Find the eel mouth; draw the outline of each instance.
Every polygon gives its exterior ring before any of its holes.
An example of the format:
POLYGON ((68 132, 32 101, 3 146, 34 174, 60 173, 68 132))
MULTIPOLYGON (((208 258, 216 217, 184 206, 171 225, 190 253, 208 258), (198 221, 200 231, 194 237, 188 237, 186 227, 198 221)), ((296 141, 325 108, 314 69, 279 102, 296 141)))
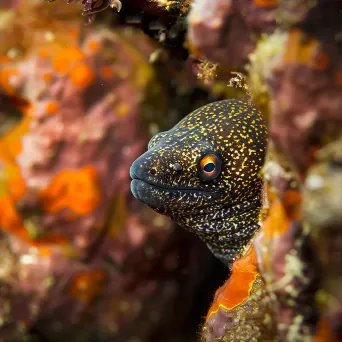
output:
POLYGON ((130 188, 133 195, 136 199, 141 201, 147 204, 153 208, 163 209, 165 204, 165 200, 166 202, 167 200, 166 196, 164 200, 162 199, 162 195, 159 193, 163 190, 160 187, 150 184, 140 179, 134 178, 131 182, 130 188))
POLYGON ((174 206, 178 207, 182 198, 185 201, 186 196, 196 196, 196 198, 205 197, 211 198, 219 196, 223 196, 221 192, 216 191, 213 193, 212 191, 195 188, 173 187, 167 187, 146 181, 136 177, 132 177, 130 188, 133 195, 136 199, 141 201, 147 204, 154 209, 157 209, 165 211, 172 210, 174 206))
POLYGON ((133 179, 132 177, 132 182, 135 181, 139 181, 145 183, 150 186, 160 190, 169 191, 169 192, 176 191, 187 192, 192 193, 190 192, 199 193, 205 193, 210 194, 213 192, 212 191, 199 188, 181 187, 166 186, 162 186, 158 184, 151 182, 135 177, 133 179))

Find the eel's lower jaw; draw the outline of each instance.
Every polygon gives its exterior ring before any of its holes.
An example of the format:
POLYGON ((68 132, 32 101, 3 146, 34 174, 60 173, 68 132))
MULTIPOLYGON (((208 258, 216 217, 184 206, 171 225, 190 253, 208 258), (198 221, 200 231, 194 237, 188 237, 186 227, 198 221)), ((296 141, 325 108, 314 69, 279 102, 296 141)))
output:
POLYGON ((210 206, 211 207, 214 200, 222 196, 220 193, 212 193, 198 189, 182 188, 169 188, 155 184, 151 184, 151 183, 139 178, 132 172, 130 176, 134 179, 131 182, 131 192, 136 199, 150 206, 154 210, 159 213, 170 217, 174 220, 178 222, 181 217, 193 214, 195 215, 206 212, 206 207, 200 199, 206 199, 210 206), (202 204, 198 208, 198 203, 202 204))
POLYGON ((153 209, 161 213, 165 212, 164 211, 164 203, 167 199, 162 200, 161 197, 156 195, 156 191, 158 190, 158 187, 150 184, 140 179, 138 179, 134 178, 131 182, 130 188, 133 195, 136 199, 147 204, 148 205, 153 209))

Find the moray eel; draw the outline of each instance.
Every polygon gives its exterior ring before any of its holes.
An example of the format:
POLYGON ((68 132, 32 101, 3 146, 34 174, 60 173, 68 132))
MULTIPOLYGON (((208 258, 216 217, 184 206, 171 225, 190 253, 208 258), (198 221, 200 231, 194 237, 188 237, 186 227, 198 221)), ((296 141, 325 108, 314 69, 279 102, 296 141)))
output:
POLYGON ((158 212, 168 216, 184 228, 194 233, 204 241, 215 256, 221 260, 229 267, 240 254, 259 228, 259 215, 262 204, 262 192, 263 184, 260 173, 265 157, 267 142, 267 130, 262 116, 258 110, 246 100, 232 99, 211 103, 192 112, 170 130, 156 134, 148 143, 148 151, 135 160, 130 169, 131 183, 131 190, 135 198, 145 203, 158 212))

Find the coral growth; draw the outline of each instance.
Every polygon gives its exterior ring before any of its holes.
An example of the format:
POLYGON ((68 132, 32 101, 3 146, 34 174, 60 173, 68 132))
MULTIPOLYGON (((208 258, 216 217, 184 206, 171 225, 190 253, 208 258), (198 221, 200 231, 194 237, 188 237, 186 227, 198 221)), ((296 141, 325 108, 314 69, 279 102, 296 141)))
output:
MULTIPOLYGON (((231 276, 217 292, 202 332, 202 341, 227 340, 336 341, 341 338, 342 315, 341 272, 341 119, 342 95, 341 0, 267 0, 125 1, 117 22, 139 26, 163 47, 158 50, 144 35, 128 29, 83 27, 79 4, 61 0, 48 5, 38 1, 6 1, 1 4, 0 35, 11 39, 2 40, 0 48, 0 119, 5 122, 0 132, 0 159, 1 291, 1 328, 8 340, 24 341, 28 329, 38 329, 42 335, 67 331, 81 339, 99 331, 104 340, 134 339, 132 325, 140 338, 148 338, 161 319, 175 312, 170 309, 177 298, 192 300, 190 293, 201 271, 200 254, 196 246, 185 253, 169 222, 132 202, 129 197, 128 167, 145 146, 149 130, 158 131, 158 124, 146 125, 142 118, 163 117, 166 93, 161 90, 160 79, 170 77, 155 73, 158 64, 169 63, 173 82, 183 78, 183 86, 175 90, 180 97, 193 86, 205 86, 212 96, 238 93, 228 85, 239 86, 243 71, 247 71, 248 93, 268 119, 270 138, 267 161, 263 173, 267 187, 268 207, 265 202, 260 233, 253 239, 249 253, 235 262, 231 276), (190 273, 180 292, 178 267, 190 273), (178 65, 168 58, 165 47, 177 57, 178 65)), ((89 23, 95 18, 95 13, 115 7, 119 11, 121 2, 106 0, 83 0, 80 5, 89 23)), ((169 101, 171 118, 174 106, 182 107, 183 102, 169 101)))
POLYGON ((223 341, 241 340, 246 341, 276 341, 276 328, 273 322, 273 313, 271 305, 272 302, 266 290, 264 282, 258 270, 257 264, 256 251, 252 245, 244 257, 234 263, 230 277, 222 287, 218 289, 215 295, 214 301, 208 312, 202 334, 202 341, 215 341, 224 336, 223 341))
MULTIPOLYGON (((270 138, 268 159, 265 165, 264 175, 268 188, 269 210, 254 243, 257 253, 259 271, 265 282, 267 291, 273 299, 272 309, 274 313, 273 320, 277 327, 278 338, 282 341, 335 341, 340 337, 341 313, 340 267, 341 263, 340 216, 337 203, 340 203, 340 155, 336 152, 340 146, 341 127, 341 59, 342 53, 340 41, 341 3, 337 1, 248 1, 202 1, 196 2, 189 16, 189 44, 195 56, 238 68, 247 68, 249 88, 253 100, 268 118, 270 138)), ((221 321, 219 330, 224 341, 230 334, 224 328, 226 323, 221 321)), ((204 339, 210 341, 206 327, 203 333, 204 339)), ((226 283, 234 283, 234 273, 226 283)))
POLYGON ((234 68, 243 66, 248 60, 248 56, 254 49, 256 45, 256 38, 263 32, 271 32, 275 29, 276 25, 274 13, 276 6, 264 6, 264 2, 246 0, 240 1, 214 0, 202 0, 194 2, 188 18, 189 24, 189 31, 188 36, 190 49, 193 54, 204 57, 212 61, 234 68))
POLYGON ((282 166, 274 155, 269 152, 269 159, 266 163, 265 176, 268 182, 269 213, 255 241, 254 245, 258 252, 258 259, 259 269, 266 283, 268 291, 274 295, 276 299, 273 304, 278 331, 278 337, 285 341, 303 341, 311 338, 314 334, 318 316, 318 309, 315 303, 315 294, 319 287, 320 271, 312 242, 309 233, 301 221, 301 211, 302 195, 299 188, 299 184, 291 170, 282 166))

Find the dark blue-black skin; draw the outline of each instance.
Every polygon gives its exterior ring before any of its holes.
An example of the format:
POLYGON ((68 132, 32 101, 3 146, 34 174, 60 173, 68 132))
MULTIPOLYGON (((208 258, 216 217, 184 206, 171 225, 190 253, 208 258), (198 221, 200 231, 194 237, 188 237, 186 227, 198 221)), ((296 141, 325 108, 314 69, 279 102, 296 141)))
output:
POLYGON ((259 216, 262 203, 262 192, 263 184, 260 173, 265 157, 267 142, 267 130, 262 115, 249 101, 233 99, 211 103, 192 112, 169 131, 159 133, 152 138, 148 145, 148 150, 131 165, 130 174, 132 178, 131 190, 135 198, 147 204, 159 213, 169 216, 181 226, 197 235, 206 243, 213 254, 228 266, 238 257, 259 228, 259 216))

